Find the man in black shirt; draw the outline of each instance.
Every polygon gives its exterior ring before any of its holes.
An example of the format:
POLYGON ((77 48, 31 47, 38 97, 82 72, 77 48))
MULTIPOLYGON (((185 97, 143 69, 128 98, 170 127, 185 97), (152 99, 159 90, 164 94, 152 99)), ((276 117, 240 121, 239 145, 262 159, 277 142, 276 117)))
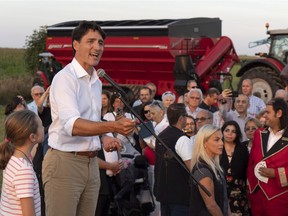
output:
POLYGON ((215 88, 209 88, 206 93, 204 99, 199 106, 201 108, 209 111, 213 113, 217 111, 218 109, 215 105, 218 101, 218 97, 220 94, 220 92, 215 88))

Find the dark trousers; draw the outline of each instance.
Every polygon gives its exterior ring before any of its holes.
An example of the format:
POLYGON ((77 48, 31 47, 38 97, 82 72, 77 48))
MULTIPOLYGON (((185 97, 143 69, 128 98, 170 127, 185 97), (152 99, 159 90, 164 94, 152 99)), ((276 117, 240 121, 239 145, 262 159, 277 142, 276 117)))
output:
POLYGON ((188 216, 189 214, 189 206, 176 204, 161 204, 161 216, 188 216))

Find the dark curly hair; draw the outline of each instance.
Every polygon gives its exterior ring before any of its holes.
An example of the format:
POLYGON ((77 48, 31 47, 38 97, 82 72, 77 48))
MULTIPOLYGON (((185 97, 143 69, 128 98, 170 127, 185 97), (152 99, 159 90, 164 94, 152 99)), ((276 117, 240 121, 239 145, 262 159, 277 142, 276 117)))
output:
POLYGON ((280 110, 282 111, 282 116, 280 118, 280 129, 285 129, 287 127, 288 121, 288 106, 286 101, 282 98, 275 98, 271 100, 266 104, 272 106, 275 113, 280 110))

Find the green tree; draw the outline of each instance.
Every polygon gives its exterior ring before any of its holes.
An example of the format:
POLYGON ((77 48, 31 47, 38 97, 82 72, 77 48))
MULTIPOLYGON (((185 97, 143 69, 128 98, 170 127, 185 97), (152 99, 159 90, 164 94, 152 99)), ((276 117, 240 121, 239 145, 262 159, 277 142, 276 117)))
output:
POLYGON ((25 46, 26 49, 25 54, 25 60, 27 69, 33 73, 38 69, 39 65, 39 53, 40 53, 44 52, 46 48, 45 43, 47 32, 47 26, 41 26, 39 30, 34 30, 32 35, 26 37, 25 46))

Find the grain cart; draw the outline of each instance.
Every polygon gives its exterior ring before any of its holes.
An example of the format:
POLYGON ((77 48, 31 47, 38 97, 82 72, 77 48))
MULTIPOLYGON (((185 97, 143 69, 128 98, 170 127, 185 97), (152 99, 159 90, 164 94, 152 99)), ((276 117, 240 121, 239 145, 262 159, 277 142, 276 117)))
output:
MULTIPOLYGON (((229 74, 229 70, 239 59, 235 51, 231 40, 227 36, 222 36, 221 29, 221 20, 218 18, 192 18, 190 19, 174 19, 146 20, 96 21, 103 29, 107 34, 104 46, 104 52, 100 62, 96 69, 103 68, 108 74, 128 92, 137 95, 139 88, 149 82, 155 83, 158 89, 157 96, 168 90, 172 91, 178 95, 183 93, 186 83, 188 79, 195 79, 204 90, 207 89, 211 80, 221 80, 221 75, 229 74)), ((52 53, 59 62, 64 66, 72 60, 73 54, 71 43, 71 34, 73 29, 78 25, 80 21, 71 21, 48 26, 47 33, 46 48, 48 52, 52 53)))

